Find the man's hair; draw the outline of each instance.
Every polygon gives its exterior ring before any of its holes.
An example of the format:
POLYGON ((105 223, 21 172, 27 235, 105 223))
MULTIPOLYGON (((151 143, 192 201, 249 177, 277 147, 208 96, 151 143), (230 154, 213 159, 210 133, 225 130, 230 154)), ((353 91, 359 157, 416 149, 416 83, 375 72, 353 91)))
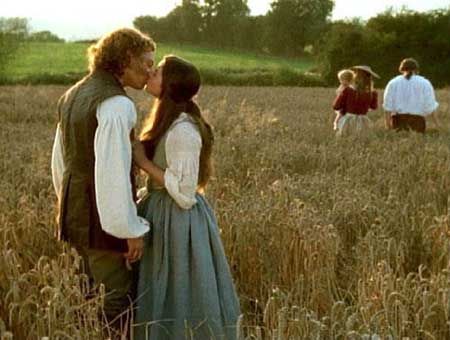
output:
POLYGON ((121 77, 125 68, 129 65, 131 56, 138 56, 147 51, 155 51, 156 47, 155 43, 150 37, 135 29, 129 28, 121 28, 110 33, 104 36, 94 44, 89 47, 87 52, 89 63, 89 70, 92 74, 93 71, 101 69, 121 77))
POLYGON ((407 58, 401 61, 399 68, 399 72, 404 73, 402 72, 407 72, 406 77, 408 80, 412 77, 413 73, 418 71, 419 69, 419 64, 415 59, 411 58, 407 58))
POLYGON ((354 77, 354 73, 352 70, 348 69, 344 69, 340 71, 339 71, 337 75, 338 79, 342 81, 343 80, 345 80, 350 82, 352 81, 354 77))

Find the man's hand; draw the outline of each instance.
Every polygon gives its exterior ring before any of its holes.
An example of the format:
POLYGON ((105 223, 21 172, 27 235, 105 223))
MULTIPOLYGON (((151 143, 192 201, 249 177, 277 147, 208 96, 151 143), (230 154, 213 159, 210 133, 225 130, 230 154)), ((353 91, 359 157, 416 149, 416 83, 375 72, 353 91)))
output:
POLYGON ((392 123, 392 116, 390 112, 386 112, 385 115, 385 126, 387 129, 391 129, 393 128, 392 123))
POLYGON ((436 112, 434 112, 430 114, 431 118, 432 119, 436 129, 440 131, 442 126, 440 121, 437 116, 436 112))
POLYGON ((124 255, 130 264, 131 263, 138 261, 142 257, 144 245, 144 242, 143 237, 141 237, 137 238, 127 239, 128 248, 128 252, 124 255))

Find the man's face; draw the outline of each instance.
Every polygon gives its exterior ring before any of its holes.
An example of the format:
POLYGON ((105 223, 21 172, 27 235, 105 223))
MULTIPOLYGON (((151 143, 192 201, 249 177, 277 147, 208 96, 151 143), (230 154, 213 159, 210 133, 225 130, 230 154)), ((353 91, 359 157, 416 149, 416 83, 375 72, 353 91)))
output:
POLYGON ((152 71, 154 64, 154 51, 147 51, 138 56, 131 56, 130 60, 130 64, 124 69, 124 72, 121 78, 122 84, 125 88, 127 86, 136 89, 143 89, 152 71))
POLYGON ((165 61, 166 60, 162 60, 151 74, 146 84, 145 91, 154 96, 159 98, 161 96, 162 92, 163 69, 165 61))

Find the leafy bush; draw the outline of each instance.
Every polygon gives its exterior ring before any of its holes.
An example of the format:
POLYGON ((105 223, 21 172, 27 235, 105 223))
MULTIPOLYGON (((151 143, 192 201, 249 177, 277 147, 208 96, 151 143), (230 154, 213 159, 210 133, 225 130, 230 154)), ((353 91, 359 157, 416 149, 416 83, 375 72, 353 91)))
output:
MULTIPOLYGON (((326 84, 316 75, 307 75, 284 68, 277 69, 279 70, 263 69, 238 70, 224 69, 200 69, 204 85, 252 86, 295 86, 310 87, 323 86, 326 84)), ((85 73, 70 72, 57 74, 53 73, 44 73, 12 78, 0 77, 0 85, 25 84, 41 85, 50 84, 63 84, 68 85, 77 81, 83 77, 85 73)))
POLYGON ((407 10, 403 10, 397 13, 388 11, 370 19, 366 24, 358 21, 347 22, 339 21, 331 24, 329 31, 319 43, 321 72, 327 84, 336 84, 336 72, 343 68, 358 64, 369 64, 382 78, 379 85, 384 85, 394 76, 398 74, 398 66, 401 60, 408 57, 416 58, 421 66, 421 71, 436 86, 440 87, 450 84, 450 39, 447 38, 450 31, 450 10, 440 10, 421 13, 407 10))
POLYGON ((55 34, 47 30, 43 30, 45 31, 40 31, 31 33, 28 38, 27 40, 29 41, 38 42, 64 42, 64 39, 63 39, 59 37, 55 34))
POLYGON ((20 44, 26 37, 28 33, 28 24, 27 19, 23 18, 8 18, 0 17, 0 79, 4 77, 4 72, 8 62, 12 57, 17 50, 20 44))

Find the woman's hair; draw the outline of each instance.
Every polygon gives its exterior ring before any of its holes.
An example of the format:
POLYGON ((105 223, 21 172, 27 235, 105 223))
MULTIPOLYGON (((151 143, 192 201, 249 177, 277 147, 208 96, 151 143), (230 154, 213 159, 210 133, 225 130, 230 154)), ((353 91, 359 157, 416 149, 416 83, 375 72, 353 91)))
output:
POLYGON ((184 112, 188 114, 195 122, 199 130, 202 141, 202 146, 200 156, 200 164, 198 186, 204 188, 212 174, 212 167, 211 156, 214 139, 212 128, 204 118, 199 107, 193 98, 199 90, 201 81, 199 72, 195 66, 189 62, 173 55, 169 55, 164 57, 162 73, 162 90, 159 98, 156 99, 150 114, 142 129, 141 140, 145 148, 147 157, 152 160, 158 143, 168 130, 173 122, 184 112))
POLYGON ((353 72, 355 72, 355 76, 353 80, 355 89, 358 93, 369 92, 367 93, 372 93, 373 89, 373 81, 372 77, 370 73, 364 71, 364 70, 357 69, 353 72))
POLYGON ((340 81, 346 81, 350 82, 354 79, 354 75, 355 76, 353 71, 349 69, 344 69, 340 71, 339 71, 337 75, 337 76, 340 81))
POLYGON ((147 51, 153 51, 156 49, 156 45, 150 37, 135 29, 129 28, 121 28, 110 33, 101 38, 99 41, 89 47, 87 52, 89 63, 89 70, 91 73, 96 70, 101 69, 118 76, 122 75, 125 68, 129 65, 131 56, 138 56, 147 51))
POLYGON ((413 74, 419 70, 419 65, 417 61, 415 59, 411 58, 407 58, 403 60, 402 60, 399 67, 399 72, 404 73, 402 72, 406 72, 405 78, 409 80, 412 76, 413 74))

